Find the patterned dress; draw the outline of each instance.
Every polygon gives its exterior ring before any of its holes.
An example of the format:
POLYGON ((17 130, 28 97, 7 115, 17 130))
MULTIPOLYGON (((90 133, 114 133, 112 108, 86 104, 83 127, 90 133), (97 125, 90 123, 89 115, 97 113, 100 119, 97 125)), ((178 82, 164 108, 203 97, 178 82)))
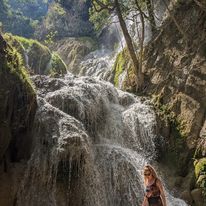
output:
POLYGON ((149 206, 163 206, 162 199, 161 201, 160 194, 160 190, 158 186, 156 184, 157 179, 155 179, 154 183, 150 185, 147 185, 145 191, 145 196, 146 196, 148 200, 149 206))

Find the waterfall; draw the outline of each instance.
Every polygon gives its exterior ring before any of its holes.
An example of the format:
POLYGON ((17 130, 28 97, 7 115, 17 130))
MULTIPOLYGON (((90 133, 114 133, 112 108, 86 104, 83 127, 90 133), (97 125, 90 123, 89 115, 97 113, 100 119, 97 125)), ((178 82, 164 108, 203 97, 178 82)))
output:
MULTIPOLYGON (((23 176, 16 199, 15 206, 23 206, 27 205, 34 206, 43 206, 47 205, 56 206, 132 206, 140 205, 143 197, 143 181, 142 172, 144 165, 155 160, 156 152, 155 141, 159 138, 156 129, 156 123, 155 114, 148 99, 135 96, 117 89, 108 82, 89 77, 76 77, 69 74, 63 78, 50 78, 46 76, 34 76, 33 79, 38 91, 38 109, 35 119, 35 123, 33 149, 33 153, 23 176)), ((184 202, 167 194, 169 206, 187 206, 184 202)), ((164 185, 166 184, 162 178, 164 185)))
MULTIPOLYGON (((80 69, 79 76, 89 76, 96 77, 100 79, 108 81, 112 81, 114 73, 113 69, 116 58, 119 53, 123 50, 126 45, 124 37, 116 16, 113 16, 111 22, 116 22, 107 27, 108 33, 103 37, 108 39, 102 42, 99 49, 88 54, 80 64, 80 69), (116 36, 115 40, 110 36, 116 36)), ((126 21, 127 28, 133 40, 135 48, 137 55, 139 51, 139 35, 141 36, 142 25, 141 22, 140 15, 138 15, 136 11, 132 11, 134 12, 130 12, 126 21)), ((157 27, 160 27, 165 17, 165 13, 166 9, 164 4, 159 0, 154 3, 154 11, 155 19, 157 27)), ((149 21, 144 19, 145 26, 144 39, 144 46, 148 44, 152 37, 151 28, 149 21)), ((119 75, 118 82, 118 88, 121 89, 123 88, 123 83, 127 75, 127 70, 122 70, 124 71, 119 75)), ((148 15, 146 10, 145 13, 148 15)))
MULTIPOLYGON (((124 48, 125 44, 125 42, 119 24, 115 23, 111 24, 113 25, 108 26, 108 28, 104 28, 108 31, 105 36, 104 34, 102 38, 107 40, 102 40, 101 44, 99 49, 88 54, 81 63, 80 66, 80 71, 79 75, 82 76, 89 76, 96 77, 99 79, 110 81, 112 77, 113 70, 113 66, 116 59, 118 53, 124 48)), ((115 19, 111 20, 114 21, 118 21, 115 19)))

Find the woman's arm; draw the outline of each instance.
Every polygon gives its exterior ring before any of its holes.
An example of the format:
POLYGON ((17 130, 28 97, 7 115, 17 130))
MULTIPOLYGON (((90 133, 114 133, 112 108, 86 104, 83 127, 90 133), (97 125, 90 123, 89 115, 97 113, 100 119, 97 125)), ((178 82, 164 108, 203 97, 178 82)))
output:
POLYGON ((165 194, 161 181, 158 179, 156 183, 159 188, 160 192, 160 196, 162 200, 163 204, 163 206, 167 206, 165 194))
POLYGON ((143 206, 149 206, 147 197, 145 196, 144 195, 144 199, 142 205, 143 206))

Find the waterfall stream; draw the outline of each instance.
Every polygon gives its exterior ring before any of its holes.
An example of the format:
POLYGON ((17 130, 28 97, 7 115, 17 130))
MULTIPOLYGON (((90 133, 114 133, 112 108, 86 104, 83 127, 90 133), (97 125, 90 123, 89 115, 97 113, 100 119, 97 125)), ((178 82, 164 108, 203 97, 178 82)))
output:
MULTIPOLYGON (((96 77, 100 79, 112 82, 114 74, 114 65, 117 55, 126 47, 126 43, 123 35, 122 30, 119 24, 116 16, 113 16, 111 22, 114 22, 108 26, 108 32, 106 36, 108 41, 102 42, 100 48, 88 54, 85 58, 80 65, 80 69, 79 76, 89 76, 96 77), (114 39, 109 36, 115 35, 118 40, 117 42, 114 42, 114 39)), ((133 40, 133 44, 135 48, 137 55, 139 51, 140 38, 142 29, 142 25, 140 15, 136 13, 130 13, 126 21, 127 28, 133 40), (137 16, 135 20, 133 16, 137 16)), ((158 0, 154 2, 154 12, 156 24, 157 27, 160 27, 162 23, 166 16, 166 10, 165 5, 162 1, 158 0)), ((144 45, 148 44, 152 37, 151 27, 148 20, 144 20, 145 25, 144 26, 145 29, 144 34, 144 45)), ((127 76, 127 71, 123 70, 119 75, 118 80, 118 88, 121 89, 123 88, 123 83, 127 76)), ((148 16, 147 11, 143 11, 147 14, 148 16)))
MULTIPOLYGON (((133 206, 140 205, 143 197, 143 183, 142 172, 144 165, 151 161, 155 161, 156 151, 155 141, 159 138, 156 128, 156 123, 155 114, 149 101, 145 98, 137 97, 131 94, 118 90, 110 83, 89 77, 77 77, 70 74, 63 78, 51 78, 44 76, 34 76, 33 79, 38 90, 38 110, 36 114, 35 121, 33 149, 33 153, 21 182, 16 199, 16 206, 46 206, 115 206, 133 206)), ((184 202, 171 196, 167 192, 168 206, 187 206, 184 202)), ((162 179, 164 186, 167 183, 162 179)))

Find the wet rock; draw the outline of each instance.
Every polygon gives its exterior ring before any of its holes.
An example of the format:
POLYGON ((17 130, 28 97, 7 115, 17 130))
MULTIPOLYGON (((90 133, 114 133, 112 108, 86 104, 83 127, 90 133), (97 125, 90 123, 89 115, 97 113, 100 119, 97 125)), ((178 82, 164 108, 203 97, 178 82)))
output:
POLYGON ((187 204, 191 205, 193 202, 192 195, 191 197, 191 192, 189 191, 184 191, 180 194, 180 198, 185 200, 187 204))
POLYGON ((204 202, 202 194, 202 190, 199 188, 192 190, 191 193, 192 198, 195 203, 196 206, 204 206, 204 202))
POLYGON ((79 74, 80 70, 80 65, 81 61, 85 58, 85 56, 97 48, 95 41, 91 38, 87 37, 75 38, 69 37, 71 38, 64 38, 58 41, 55 41, 50 47, 52 50, 57 52, 62 58, 67 66, 68 70, 74 74, 79 74))
POLYGON ((0 86, 1 84, 0 91, 0 183, 1 181, 0 189, 0 205, 5 206, 10 206, 14 204, 15 196, 18 189, 19 182, 20 182, 24 173, 25 163, 30 157, 32 152, 32 134, 33 122, 36 109, 36 95, 29 79, 30 78, 24 74, 26 73, 17 53, 12 47, 8 45, 5 39, 4 39, 0 33, 0 86))

